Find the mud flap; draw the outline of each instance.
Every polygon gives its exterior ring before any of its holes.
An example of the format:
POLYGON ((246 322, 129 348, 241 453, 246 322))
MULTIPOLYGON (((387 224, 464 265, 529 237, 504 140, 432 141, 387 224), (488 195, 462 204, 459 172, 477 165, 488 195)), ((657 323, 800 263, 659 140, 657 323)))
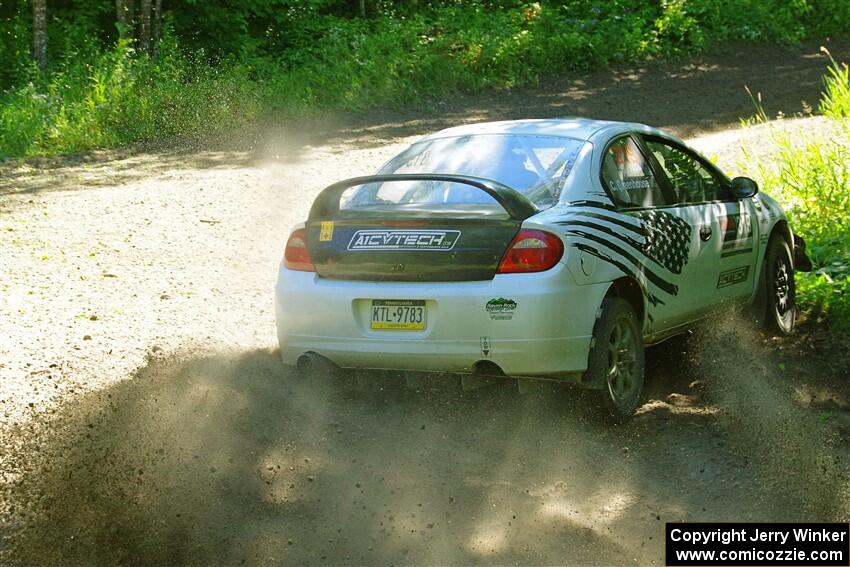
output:
POLYGON ((755 295, 749 309, 749 313, 758 326, 764 326, 767 315, 767 298, 764 287, 764 279, 766 276, 765 272, 766 268, 763 261, 758 273, 759 275, 756 284, 756 288, 755 295))
POLYGON ((806 253, 806 244, 803 238, 795 234, 793 237, 793 241, 794 267, 795 271, 804 272, 810 272, 813 267, 811 262, 806 253))
MULTIPOLYGON (((577 384, 578 387, 585 389, 601 390, 604 386, 604 381, 601 376, 597 377, 592 376, 592 373, 585 371, 581 376, 577 384)), ((588 357, 596 342, 597 329, 602 313, 602 307, 600 306, 596 312, 593 334, 588 350, 588 357)), ((588 361, 588 368, 589 366, 589 359, 588 361)))

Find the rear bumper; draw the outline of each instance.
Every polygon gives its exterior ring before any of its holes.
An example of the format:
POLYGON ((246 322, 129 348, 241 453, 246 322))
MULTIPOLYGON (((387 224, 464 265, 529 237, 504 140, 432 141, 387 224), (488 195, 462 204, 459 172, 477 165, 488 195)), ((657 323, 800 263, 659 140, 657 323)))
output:
POLYGON ((304 352, 315 352, 344 367, 469 373, 477 362, 487 360, 497 364, 508 376, 553 377, 582 373, 586 368, 588 350, 597 310, 607 289, 607 284, 578 286, 562 263, 551 270, 537 274, 499 274, 491 281, 423 283, 339 281, 320 278, 315 273, 291 271, 281 267, 276 288, 276 314, 278 335, 283 363, 294 364, 304 352), (427 301, 427 328, 423 331, 377 331, 369 328, 371 299, 418 299, 427 301), (486 307, 489 300, 504 297, 517 303, 513 312, 498 319, 486 307))

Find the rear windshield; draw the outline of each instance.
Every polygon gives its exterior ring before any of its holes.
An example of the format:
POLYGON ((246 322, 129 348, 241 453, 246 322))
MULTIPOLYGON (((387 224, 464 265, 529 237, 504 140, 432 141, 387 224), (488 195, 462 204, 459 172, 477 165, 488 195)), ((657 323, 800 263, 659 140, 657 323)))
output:
MULTIPOLYGON (((416 143, 390 161, 380 170, 378 174, 424 173, 460 174, 495 180, 523 193, 539 207, 551 206, 557 202, 562 187, 584 142, 566 137, 499 134, 473 135, 432 139, 416 143)), ((341 208, 382 205, 429 205, 496 204, 494 199, 482 191, 463 184, 429 181, 395 181, 386 183, 375 183, 353 188, 346 192, 341 200, 341 208)))

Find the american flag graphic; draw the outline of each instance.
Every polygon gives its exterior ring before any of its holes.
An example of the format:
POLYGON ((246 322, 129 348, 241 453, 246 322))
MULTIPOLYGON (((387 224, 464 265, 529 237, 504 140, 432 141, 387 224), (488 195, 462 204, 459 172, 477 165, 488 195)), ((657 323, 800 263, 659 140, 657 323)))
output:
MULTIPOLYGON (((670 295, 677 295, 678 286, 658 272, 649 264, 648 259, 674 274, 680 274, 688 261, 691 244, 692 228, 686 220, 662 210, 649 210, 618 213, 612 205, 602 202, 583 201, 572 203, 573 209, 557 223, 567 227, 567 234, 581 240, 571 245, 587 253, 598 257, 618 267, 625 273, 633 275, 638 281, 650 283, 670 295)), ((653 305, 663 302, 653 295, 653 305)))
POLYGON ((643 245, 643 253, 675 274, 680 274, 688 260, 691 237, 691 227, 685 220, 672 214, 659 210, 649 210, 635 213, 634 216, 640 219, 644 225, 645 235, 645 241, 643 245))

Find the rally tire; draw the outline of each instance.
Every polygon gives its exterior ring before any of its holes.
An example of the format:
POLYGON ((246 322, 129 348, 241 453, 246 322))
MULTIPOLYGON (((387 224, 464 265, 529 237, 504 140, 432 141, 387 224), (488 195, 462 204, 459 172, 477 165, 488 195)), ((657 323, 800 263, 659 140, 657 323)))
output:
POLYGON ((631 417, 639 405, 644 383, 645 359, 641 328, 634 309, 628 301, 618 297, 610 297, 603 300, 601 311, 594 328, 593 343, 589 353, 586 381, 590 383, 601 384, 601 410, 604 417, 614 422, 623 422, 631 417))
POLYGON ((783 336, 789 335, 793 332, 796 320, 795 288, 794 273, 791 251, 785 239, 778 235, 774 235, 768 243, 763 267, 762 280, 762 292, 765 303, 765 311, 762 321, 765 328, 776 335, 783 336))

